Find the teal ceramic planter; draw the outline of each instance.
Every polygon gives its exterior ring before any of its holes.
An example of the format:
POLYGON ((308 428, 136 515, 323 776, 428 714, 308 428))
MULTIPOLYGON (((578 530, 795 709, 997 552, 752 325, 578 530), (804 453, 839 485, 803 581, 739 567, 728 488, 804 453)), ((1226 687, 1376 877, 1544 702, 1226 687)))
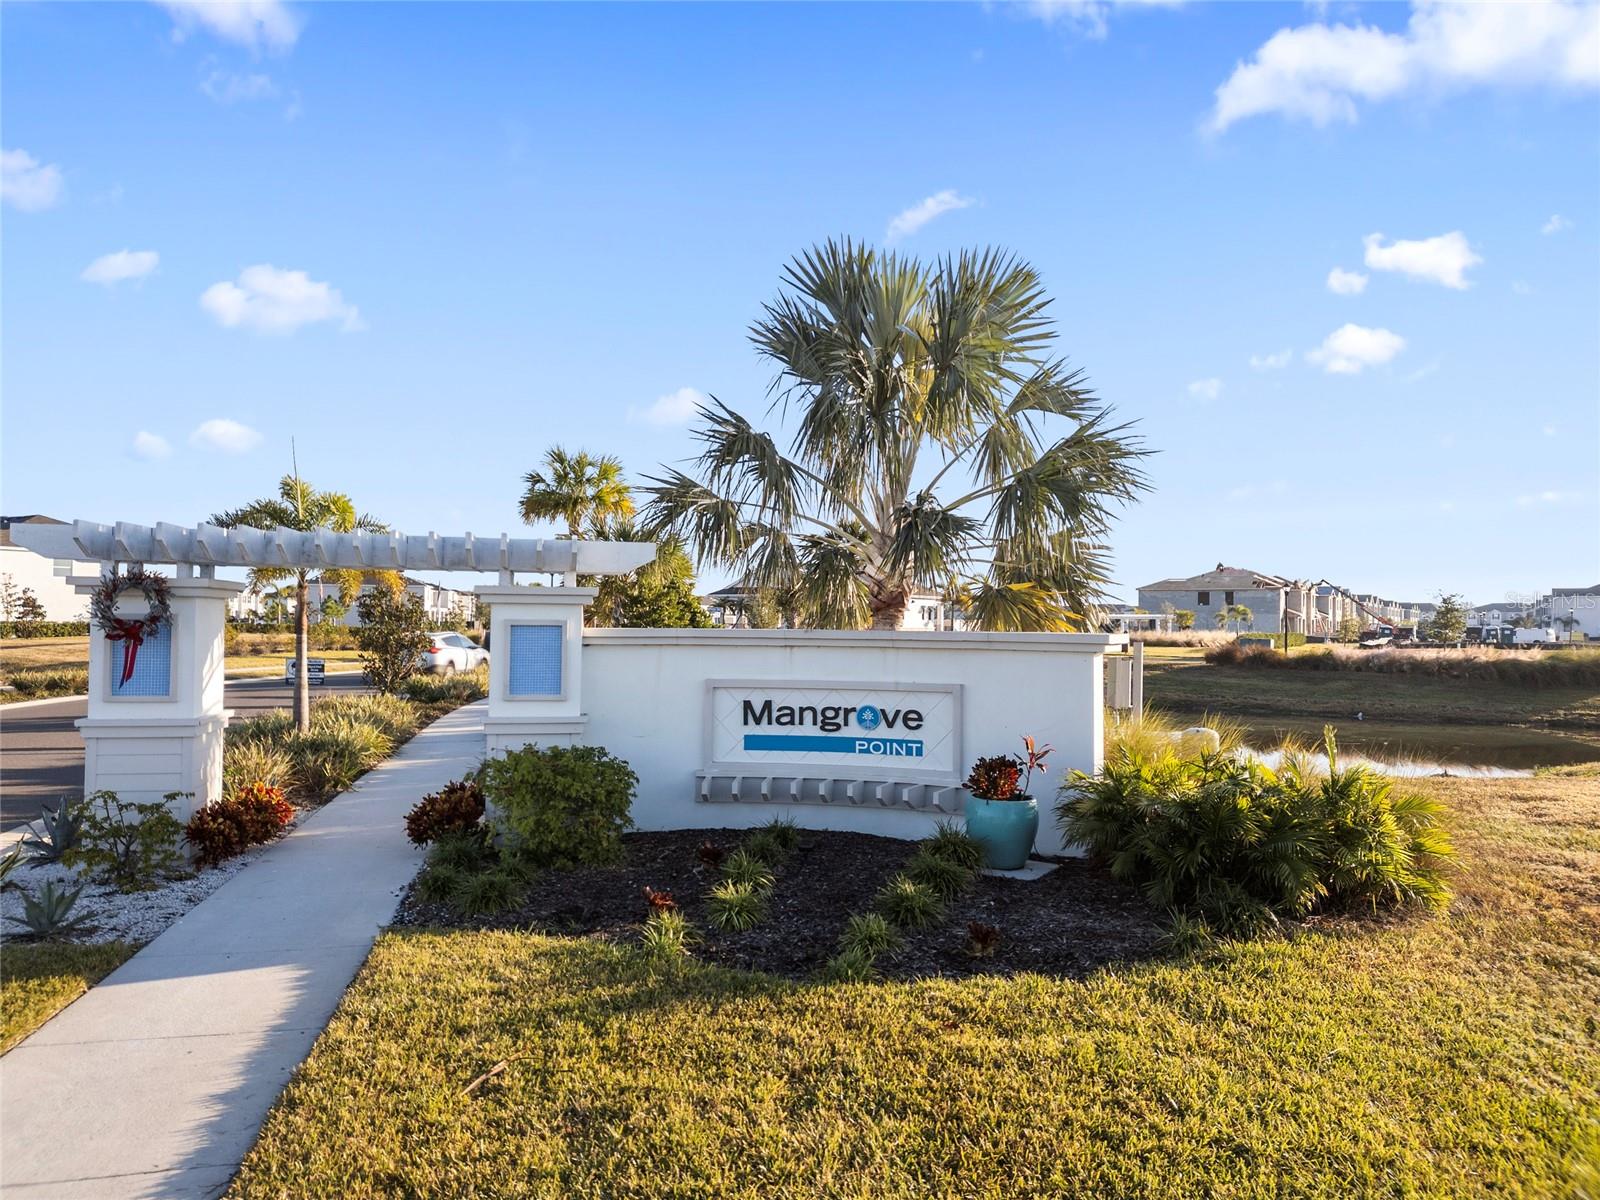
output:
POLYGON ((1038 804, 1033 797, 992 801, 970 796, 965 803, 966 832, 984 847, 987 867, 1014 871, 1025 865, 1033 846, 1039 823, 1038 804))

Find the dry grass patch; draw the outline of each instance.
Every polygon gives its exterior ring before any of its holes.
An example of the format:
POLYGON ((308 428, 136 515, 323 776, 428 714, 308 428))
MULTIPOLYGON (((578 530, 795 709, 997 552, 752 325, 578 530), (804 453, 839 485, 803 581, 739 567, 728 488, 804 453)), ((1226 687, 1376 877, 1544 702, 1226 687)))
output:
POLYGON ((4 1053, 135 953, 136 946, 121 942, 90 945, 64 943, 22 943, 7 941, 0 945, 0 1053, 4 1053))

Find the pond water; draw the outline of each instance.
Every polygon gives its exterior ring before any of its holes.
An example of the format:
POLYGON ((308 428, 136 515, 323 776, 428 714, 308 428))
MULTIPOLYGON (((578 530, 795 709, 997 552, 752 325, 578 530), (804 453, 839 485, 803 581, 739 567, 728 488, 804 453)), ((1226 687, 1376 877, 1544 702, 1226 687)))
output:
MULTIPOLYGON (((1445 772, 1461 775, 1523 774, 1541 766, 1558 766, 1600 761, 1600 729, 1588 736, 1504 726, 1402 724, 1347 720, 1334 721, 1342 757, 1370 759, 1394 775, 1427 775, 1445 772)), ((1320 718, 1230 716, 1226 720, 1246 726, 1246 744, 1260 751, 1274 751, 1288 736, 1304 744, 1320 745, 1325 720, 1320 718)), ((1168 713, 1179 722, 1201 723, 1200 714, 1168 713)))

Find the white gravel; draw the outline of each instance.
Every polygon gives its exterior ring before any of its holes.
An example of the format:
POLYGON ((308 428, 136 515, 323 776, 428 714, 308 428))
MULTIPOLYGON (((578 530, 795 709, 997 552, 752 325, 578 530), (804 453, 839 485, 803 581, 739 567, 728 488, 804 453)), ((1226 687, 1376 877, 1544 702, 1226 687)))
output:
MULTIPOLYGON (((77 929, 60 940, 84 943, 128 942, 141 943, 149 941, 269 849, 271 842, 216 866, 170 881, 150 891, 123 894, 111 886, 90 882, 84 888, 70 914, 82 922, 77 929)), ((13 872, 8 881, 35 895, 49 881, 72 889, 81 881, 78 873, 57 863, 29 866, 25 862, 13 872)), ((0 894, 0 937, 28 936, 27 927, 20 921, 23 911, 22 896, 12 887, 0 894)))

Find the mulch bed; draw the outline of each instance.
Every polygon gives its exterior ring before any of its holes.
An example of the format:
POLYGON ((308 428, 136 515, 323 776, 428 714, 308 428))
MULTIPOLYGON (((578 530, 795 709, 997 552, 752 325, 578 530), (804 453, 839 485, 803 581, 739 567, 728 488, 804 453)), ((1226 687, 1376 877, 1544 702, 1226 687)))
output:
MULTIPOLYGON (((804 830, 800 848, 777 870, 767 918, 753 929, 736 933, 718 931, 708 919, 703 899, 719 875, 701 864, 696 849, 707 840, 731 853, 748 831, 723 829, 625 834, 625 860, 616 866, 546 872, 531 885, 517 907, 488 917, 463 917, 448 905, 425 903, 409 889, 401 902, 395 923, 409 926, 532 929, 548 933, 635 941, 649 911, 642 889, 668 890, 702 937, 694 952, 700 960, 797 979, 811 977, 833 954, 847 916, 870 910, 872 897, 912 854, 913 843, 864 834, 804 830)), ((1136 891, 1112 879, 1101 866, 1070 858, 1056 870, 1033 882, 984 876, 973 891, 950 906, 944 922, 926 931, 907 931, 900 949, 877 960, 879 971, 888 978, 949 977, 1030 972, 1078 978, 1102 966, 1155 957, 1161 931, 1157 914, 1136 891), (1001 937, 993 957, 976 959, 966 952, 967 923, 976 920, 999 928, 1001 937)))

